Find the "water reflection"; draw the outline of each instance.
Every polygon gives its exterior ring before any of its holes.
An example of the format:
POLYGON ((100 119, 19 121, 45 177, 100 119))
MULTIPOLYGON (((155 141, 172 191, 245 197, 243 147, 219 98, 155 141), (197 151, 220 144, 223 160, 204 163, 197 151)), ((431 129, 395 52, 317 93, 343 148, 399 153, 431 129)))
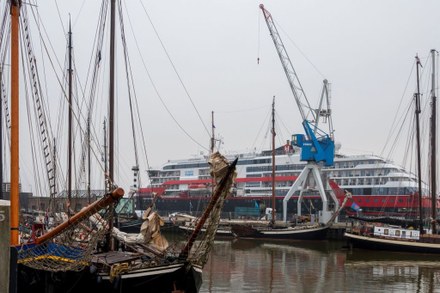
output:
POLYGON ((440 292, 440 257, 429 255, 415 255, 384 253, 361 250, 349 251, 343 248, 344 242, 319 241, 309 242, 266 242, 250 240, 240 240, 228 241, 215 241, 215 246, 205 267, 201 292, 382 292, 386 291, 397 292, 440 292))
POLYGON ((378 288, 379 285, 384 290, 411 292, 440 292, 440 256, 427 254, 413 254, 409 253, 369 251, 355 249, 347 253, 346 266, 346 270, 348 274, 366 276, 370 276, 365 282, 365 288, 378 288))

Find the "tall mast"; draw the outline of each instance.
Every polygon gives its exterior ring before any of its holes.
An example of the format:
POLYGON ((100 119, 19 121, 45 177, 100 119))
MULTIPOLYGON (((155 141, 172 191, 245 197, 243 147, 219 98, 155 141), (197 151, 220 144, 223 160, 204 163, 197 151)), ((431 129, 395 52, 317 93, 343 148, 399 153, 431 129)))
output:
POLYGON ((103 157, 104 163, 104 175, 105 173, 104 180, 104 187, 106 194, 109 190, 108 177, 108 162, 107 143, 107 132, 106 121, 105 118, 103 123, 104 141, 104 149, 103 153, 104 153, 103 157))
POLYGON ((214 111, 212 111, 212 128, 211 145, 211 155, 214 151, 215 145, 215 132, 214 115, 214 111))
POLYGON ((272 218, 271 223, 274 224, 276 220, 276 214, 275 207, 276 209, 275 202, 276 204, 275 195, 275 170, 276 166, 275 161, 275 138, 276 134, 275 129, 275 96, 273 97, 272 110, 272 218))
MULTIPOLYGON (((72 204, 72 113, 73 109, 72 88, 72 72, 73 74, 72 65, 72 39, 71 22, 69 16, 69 21, 68 44, 68 179, 68 188, 67 193, 69 206, 72 204)), ((68 208, 67 213, 70 217, 70 208, 68 208)))
POLYGON ((11 0, 11 132, 11 169, 10 173, 11 179, 10 195, 11 207, 11 217, 10 221, 11 229, 11 245, 19 245, 19 163, 19 85, 19 19, 21 0, 11 0))
MULTIPOLYGON (((54 137, 53 142, 53 162, 54 160, 53 169, 53 174, 54 178, 57 178, 57 167, 56 163, 57 159, 56 139, 54 137)), ((51 203, 50 209, 51 211, 55 211, 55 204, 53 199, 51 199, 51 203)), ((55 195, 57 192, 57 187, 56 180, 54 180, 54 185, 53 190, 55 195)))
POLYGON ((432 210, 431 214, 432 218, 432 234, 436 234, 436 220, 437 216, 436 209, 436 194, 437 190, 436 183, 436 141, 437 137, 436 132, 436 107, 435 84, 435 55, 436 51, 433 49, 431 50, 432 60, 432 72, 431 95, 431 111, 432 109, 431 116, 431 161, 431 201, 432 207, 431 205, 432 210))
MULTIPOLYGON (((210 156, 211 155, 214 153, 215 143, 215 132, 214 115, 214 111, 212 111, 212 118, 212 131, 211 142, 211 146, 210 150, 211 152, 210 156)), ((211 195, 215 194, 214 193, 215 185, 215 181, 214 177, 212 177, 211 184, 211 195)))
POLYGON ((87 170, 88 173, 87 178, 87 190, 88 202, 90 205, 91 201, 91 142, 90 123, 90 115, 87 120, 87 147, 88 153, 87 151, 88 160, 87 158, 88 163, 88 167, 87 170))
MULTIPOLYGON (((110 190, 113 189, 114 183, 114 98, 115 76, 115 37, 115 12, 116 0, 111 0, 111 9, 110 32, 110 67, 109 90, 109 174, 110 190)), ((110 216, 108 224, 109 226, 109 231, 107 235, 107 239, 108 247, 111 251, 115 249, 115 242, 111 235, 113 227, 113 222, 114 218, 113 215, 115 208, 113 202, 110 206, 110 216)))
POLYGON ((114 63, 115 55, 115 12, 116 0, 111 0, 111 15, 110 38, 110 62, 109 95, 109 177, 111 184, 113 184, 114 178, 114 93, 115 71, 115 67, 114 63))
POLYGON ((417 91, 415 95, 416 107, 415 111, 416 117, 416 129, 417 151, 417 160, 418 176, 419 210, 419 223, 420 233, 423 234, 423 223, 422 216, 423 218, 422 199, 422 195, 421 162, 420 138, 420 129, 419 116, 421 111, 420 104, 420 94, 419 71, 419 66, 421 66, 418 56, 416 56, 416 62, 417 84, 417 91))
POLYGON ((3 104, 2 85, 2 80, 3 72, 2 74, 3 67, 2 63, 1 65, 0 63, 0 186, 1 184, 0 191, 0 199, 4 199, 3 192, 3 165, 4 167, 3 160, 3 125, 2 121, 3 117, 2 114, 3 104))

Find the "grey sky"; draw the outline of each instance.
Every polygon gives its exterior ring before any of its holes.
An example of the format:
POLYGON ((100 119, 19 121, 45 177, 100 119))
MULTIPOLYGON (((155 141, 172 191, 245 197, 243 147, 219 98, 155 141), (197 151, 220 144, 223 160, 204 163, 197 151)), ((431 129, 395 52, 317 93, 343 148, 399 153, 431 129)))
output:
MULTIPOLYGON (((125 1, 127 14, 134 27, 136 38, 149 71, 161 96, 178 122, 202 145, 209 148, 209 138, 171 66, 153 31, 144 11, 145 7, 182 80, 206 126, 210 128, 211 111, 215 111, 216 131, 223 139, 222 150, 226 152, 270 148, 269 139, 264 142, 259 132, 268 122, 272 96, 276 95, 276 109, 281 127, 277 138, 280 143, 288 139, 291 133, 303 133, 297 108, 259 7, 262 2, 274 18, 295 68, 312 105, 317 105, 323 79, 327 78, 332 86, 332 107, 336 141, 342 144, 342 153, 379 153, 384 145, 398 105, 404 93, 414 61, 414 56, 418 53, 423 62, 432 48, 440 49, 440 30, 439 25, 440 1, 386 0, 325 0, 229 1, 176 0, 170 1, 141 1, 125 1), (310 64, 292 43, 292 40, 317 69, 310 64)), ((140 102, 149 158, 151 167, 158 167, 169 159, 185 158, 204 150, 192 141, 179 129, 160 103, 147 77, 133 39, 128 17, 125 17, 125 26, 137 87, 136 91, 140 102)), ((57 2, 65 26, 69 12, 72 16, 75 57, 79 71, 86 73, 100 1, 62 1, 57 2)), ((123 120, 119 130, 120 170, 118 174, 122 187, 131 183, 130 167, 134 164, 131 149, 127 107, 122 105, 124 94, 118 93, 119 120, 123 120)), ((54 1, 38 1, 40 12, 59 56, 63 60, 65 40, 54 1)), ((410 99, 415 83, 411 80, 404 98, 410 99)), ((101 123, 105 108, 98 113, 95 123, 101 123)))

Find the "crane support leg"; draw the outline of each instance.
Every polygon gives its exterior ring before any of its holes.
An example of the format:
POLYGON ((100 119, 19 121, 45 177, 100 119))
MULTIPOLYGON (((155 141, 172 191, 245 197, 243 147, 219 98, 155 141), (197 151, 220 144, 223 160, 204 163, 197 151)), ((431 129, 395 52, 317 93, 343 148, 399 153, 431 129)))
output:
MULTIPOLYGON (((287 203, 294 193, 299 190, 300 192, 297 205, 297 214, 301 216, 301 205, 303 197, 303 193, 306 188, 307 180, 311 174, 314 178, 317 189, 322 200, 322 211, 320 211, 320 223, 326 224, 330 220, 332 216, 332 212, 329 208, 328 200, 327 196, 322 179, 319 165, 313 162, 309 162, 302 171, 288 192, 283 200, 283 221, 287 223, 287 203)), ((330 189, 330 194, 335 204, 336 210, 339 206, 337 199, 333 191, 330 189)), ((326 181, 326 187, 328 187, 328 183, 326 181)))

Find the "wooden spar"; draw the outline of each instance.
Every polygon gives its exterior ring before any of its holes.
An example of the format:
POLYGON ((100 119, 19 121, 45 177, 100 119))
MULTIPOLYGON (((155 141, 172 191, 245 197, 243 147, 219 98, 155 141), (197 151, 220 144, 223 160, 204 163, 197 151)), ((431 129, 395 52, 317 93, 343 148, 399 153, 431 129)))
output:
POLYGON ((121 188, 116 188, 113 192, 109 194, 105 197, 93 203, 79 212, 74 215, 67 220, 45 234, 35 239, 35 244, 40 244, 56 236, 61 233, 70 226, 73 225, 87 217, 95 213, 118 200, 123 197, 125 191, 121 188))
POLYGON ((179 258, 183 259, 188 257, 190 251, 193 245, 195 240, 200 232, 210 214, 225 188, 228 181, 233 174, 234 173, 236 164, 237 164, 238 158, 236 158, 228 168, 228 171, 217 186, 216 192, 213 194, 209 203, 201 218, 199 220, 193 232, 186 245, 182 250, 179 256, 179 258))
POLYGON ((10 186, 10 199, 11 205, 10 216, 11 236, 10 241, 12 246, 19 245, 19 115, 19 36, 19 18, 21 1, 17 0, 12 0, 11 3, 11 131, 11 156, 10 177, 11 181, 10 186))

